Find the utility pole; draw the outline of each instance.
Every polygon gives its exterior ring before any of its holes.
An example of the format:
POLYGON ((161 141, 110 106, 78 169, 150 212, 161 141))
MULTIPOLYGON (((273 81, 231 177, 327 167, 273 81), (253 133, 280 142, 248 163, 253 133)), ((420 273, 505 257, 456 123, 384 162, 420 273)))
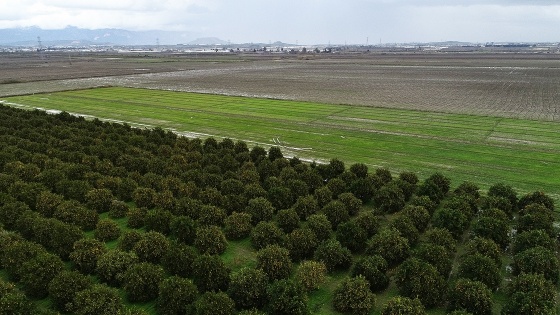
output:
POLYGON ((38 50, 41 60, 42 60, 46 59, 44 57, 42 43, 40 36, 37 37, 38 43, 38 50))

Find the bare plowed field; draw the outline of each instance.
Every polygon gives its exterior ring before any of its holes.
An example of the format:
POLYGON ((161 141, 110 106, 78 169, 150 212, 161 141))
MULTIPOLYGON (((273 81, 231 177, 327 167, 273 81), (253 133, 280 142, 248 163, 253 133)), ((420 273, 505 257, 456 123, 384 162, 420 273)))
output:
POLYGON ((84 56, 59 55, 44 59, 31 56, 8 57, 1 60, 0 83, 21 82, 0 85, 0 96, 25 94, 102 86, 120 86, 295 100, 320 102, 334 104, 360 105, 417 110, 554 121, 560 121, 560 55, 541 55, 513 54, 491 55, 461 54, 449 55, 439 54, 409 55, 311 56, 306 57, 222 55, 184 56, 162 55, 149 55, 143 56, 101 54, 84 56))

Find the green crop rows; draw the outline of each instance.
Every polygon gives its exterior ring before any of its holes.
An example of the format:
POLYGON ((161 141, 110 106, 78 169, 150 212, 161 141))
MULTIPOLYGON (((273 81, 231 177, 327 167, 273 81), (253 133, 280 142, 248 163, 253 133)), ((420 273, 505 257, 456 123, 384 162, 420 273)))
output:
POLYGON ((496 182, 506 182, 522 192, 544 190, 558 202, 560 183, 560 124, 551 122, 382 108, 314 103, 153 90, 111 87, 5 98, 6 102, 25 106, 59 110, 126 122, 132 125, 159 126, 197 137, 213 136, 217 138, 228 137, 267 147, 277 145, 286 153, 305 159, 323 161, 336 157, 349 164, 361 161, 371 167, 386 167, 394 171, 415 171, 422 178, 436 172, 448 175, 457 183, 466 180, 474 182, 485 188, 496 182))

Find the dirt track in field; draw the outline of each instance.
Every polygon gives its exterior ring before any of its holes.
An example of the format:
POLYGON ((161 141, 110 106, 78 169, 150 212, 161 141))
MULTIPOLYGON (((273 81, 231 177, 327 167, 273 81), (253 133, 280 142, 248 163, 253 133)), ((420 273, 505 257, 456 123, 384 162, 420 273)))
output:
POLYGON ((36 54, 2 55, 0 66, 0 96, 45 92, 101 86, 121 86, 271 98, 373 106, 525 118, 560 122, 560 55, 498 54, 420 54, 340 56, 299 56, 203 55, 199 56, 159 55, 127 55, 100 53, 85 55, 52 55, 42 60, 36 54))

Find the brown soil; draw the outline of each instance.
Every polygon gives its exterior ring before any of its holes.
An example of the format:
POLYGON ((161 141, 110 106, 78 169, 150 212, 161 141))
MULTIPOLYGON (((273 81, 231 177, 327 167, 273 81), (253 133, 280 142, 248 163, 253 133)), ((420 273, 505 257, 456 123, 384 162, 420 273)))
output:
POLYGON ((230 55, 208 54, 191 55, 158 54, 76 53, 46 53, 42 59, 37 53, 3 54, 0 59, 0 96, 45 92, 110 85, 284 99, 411 109, 560 121, 560 54, 439 54, 433 53, 417 54, 311 55, 230 55))

